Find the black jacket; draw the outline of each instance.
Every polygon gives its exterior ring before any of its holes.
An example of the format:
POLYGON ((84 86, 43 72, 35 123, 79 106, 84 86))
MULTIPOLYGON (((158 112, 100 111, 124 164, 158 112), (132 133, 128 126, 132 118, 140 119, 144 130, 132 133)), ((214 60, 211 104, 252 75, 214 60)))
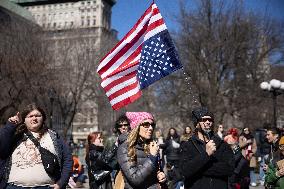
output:
POLYGON ((103 178, 101 182, 96 182, 92 173, 93 172, 99 173, 101 171, 109 171, 111 172, 114 168, 115 170, 117 165, 116 154, 117 147, 114 144, 113 148, 109 149, 110 150, 105 150, 104 147, 100 147, 93 144, 92 143, 89 147, 89 154, 86 155, 86 163, 88 167, 88 171, 90 188, 93 189, 98 188, 100 185, 105 184, 109 187, 106 188, 112 188, 111 185, 111 179, 110 174, 107 176, 103 178))
POLYGON ((199 139, 195 136, 192 136, 189 140, 183 143, 181 147, 180 166, 180 170, 185 179, 184 182, 186 189, 226 189, 228 184, 228 177, 233 174, 234 166, 234 160, 233 153, 229 145, 216 136, 213 136, 212 140, 213 139, 216 145, 217 149, 215 153, 211 156, 208 156, 205 149, 205 142, 199 139))
POLYGON ((174 148, 172 144, 172 141, 174 141, 179 144, 180 142, 179 137, 175 138, 171 139, 172 138, 166 139, 165 143, 160 145, 160 146, 164 151, 164 155, 166 155, 167 160, 179 160, 179 156, 180 148, 178 147, 179 148, 174 148))

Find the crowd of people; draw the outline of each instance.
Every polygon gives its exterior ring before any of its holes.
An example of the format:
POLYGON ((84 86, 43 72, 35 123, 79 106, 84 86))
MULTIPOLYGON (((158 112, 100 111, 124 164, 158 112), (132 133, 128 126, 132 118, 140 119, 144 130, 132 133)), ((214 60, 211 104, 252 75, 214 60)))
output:
POLYGON ((46 115, 43 109, 35 104, 30 104, 14 116, 9 118, 6 125, 0 128, 0 189, 47 189, 52 188, 59 189, 69 187, 83 187, 82 183, 88 182, 90 189, 179 189, 227 189, 247 189, 258 184, 263 185, 267 188, 284 188, 284 138, 276 128, 262 128, 253 133, 248 126, 241 129, 235 128, 226 128, 221 124, 214 126, 214 115, 205 107, 200 107, 193 109, 191 117, 193 125, 184 128, 182 135, 178 134, 176 127, 171 127, 165 137, 163 137, 162 127, 156 129, 156 120, 152 114, 147 112, 127 112, 118 118, 114 125, 115 140, 110 144, 106 145, 104 133, 100 132, 91 132, 87 138, 85 162, 85 168, 80 159, 72 153, 67 143, 57 133, 46 126, 46 115))

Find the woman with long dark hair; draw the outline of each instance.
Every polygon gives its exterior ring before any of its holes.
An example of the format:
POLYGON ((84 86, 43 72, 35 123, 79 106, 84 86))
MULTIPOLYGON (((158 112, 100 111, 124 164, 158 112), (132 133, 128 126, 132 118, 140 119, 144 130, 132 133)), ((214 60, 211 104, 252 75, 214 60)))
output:
POLYGON ((184 133, 182 134, 180 138, 180 142, 184 142, 189 140, 189 139, 192 135, 193 134, 192 129, 190 126, 186 126, 184 129, 184 133))
POLYGON ((115 167, 117 164, 116 157, 115 159, 116 146, 114 146, 114 148, 110 150, 105 150, 104 147, 103 141, 103 137, 101 132, 93 132, 88 135, 87 140, 88 143, 86 147, 86 158, 85 158, 88 168, 89 183, 90 189, 112 189, 111 172, 115 167))
POLYGON ((165 143, 163 146, 165 157, 166 155, 166 160, 169 165, 176 167, 178 167, 179 158, 180 142, 180 138, 178 134, 176 129, 172 127, 171 127, 168 132, 167 139, 166 137, 165 143))

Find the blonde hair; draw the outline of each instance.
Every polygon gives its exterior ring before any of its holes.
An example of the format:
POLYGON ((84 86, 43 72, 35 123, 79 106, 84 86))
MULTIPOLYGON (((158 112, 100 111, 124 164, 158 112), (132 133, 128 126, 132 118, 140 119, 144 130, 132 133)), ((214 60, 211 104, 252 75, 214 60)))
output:
MULTIPOLYGON (((139 135, 140 125, 139 125, 130 132, 127 138, 128 150, 127 156, 130 157, 129 161, 135 163, 137 162, 137 159, 136 148, 135 148, 137 144, 139 139, 139 135)), ((147 141, 144 145, 144 152, 148 155, 150 154, 150 150, 149 145, 150 141, 147 141)))

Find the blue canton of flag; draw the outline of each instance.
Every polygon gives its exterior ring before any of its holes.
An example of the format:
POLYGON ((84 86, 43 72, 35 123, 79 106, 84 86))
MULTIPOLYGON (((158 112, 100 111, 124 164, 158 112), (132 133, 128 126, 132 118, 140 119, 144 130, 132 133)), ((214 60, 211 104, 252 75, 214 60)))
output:
POLYGON ((141 56, 138 68, 138 72, 137 75, 141 90, 147 87, 156 81, 170 74, 178 69, 182 68, 182 65, 179 60, 178 55, 172 40, 169 34, 168 30, 164 30, 148 39, 148 40, 144 42, 143 47, 141 52, 141 56))

